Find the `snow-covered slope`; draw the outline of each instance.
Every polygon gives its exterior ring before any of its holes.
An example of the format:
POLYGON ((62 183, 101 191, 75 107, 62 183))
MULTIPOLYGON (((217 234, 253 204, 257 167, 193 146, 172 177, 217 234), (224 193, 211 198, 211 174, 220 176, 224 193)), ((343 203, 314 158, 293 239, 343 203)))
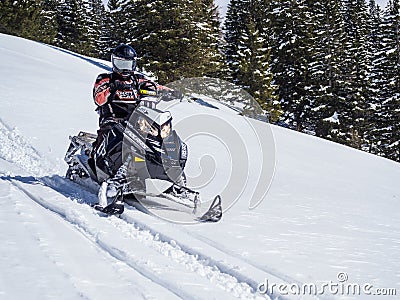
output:
MULTIPOLYGON (((37 43, 0 34, 0 96, 1 100, 0 121, 0 299, 108 299, 112 298, 135 299, 227 299, 240 297, 246 299, 268 297, 256 291, 259 283, 294 284, 314 284, 321 289, 325 282, 339 283, 338 274, 349 278, 341 284, 369 284, 376 288, 397 288, 397 296, 377 297, 381 299, 400 299, 400 167, 397 163, 299 133, 240 117, 227 110, 217 110, 193 103, 180 103, 170 107, 178 132, 187 138, 190 158, 187 168, 193 184, 208 156, 212 157, 216 166, 214 181, 202 190, 211 194, 223 193, 223 204, 229 204, 239 193, 240 197, 225 214, 221 222, 216 224, 186 225, 170 223, 130 208, 119 218, 101 216, 85 204, 96 201, 97 196, 62 178, 66 168, 62 160, 68 144, 68 135, 76 134, 79 130, 96 131, 97 119, 91 97, 92 84, 98 73, 103 71, 101 62, 78 56, 37 43), (246 147, 246 157, 232 162, 228 154, 212 134, 196 135, 202 124, 187 125, 199 115, 211 116, 231 124, 246 147), (245 166, 247 175, 245 188, 232 186, 224 190, 225 180, 239 167, 245 166), (249 210, 255 188, 260 183, 267 195, 255 209, 249 210), (275 175, 270 188, 268 178, 276 162, 275 175), (259 176, 266 167, 268 177, 259 176), (257 132, 267 140, 257 140, 257 132)), ((321 298, 366 298, 365 294, 350 297, 344 292, 331 293, 327 289, 321 298)))

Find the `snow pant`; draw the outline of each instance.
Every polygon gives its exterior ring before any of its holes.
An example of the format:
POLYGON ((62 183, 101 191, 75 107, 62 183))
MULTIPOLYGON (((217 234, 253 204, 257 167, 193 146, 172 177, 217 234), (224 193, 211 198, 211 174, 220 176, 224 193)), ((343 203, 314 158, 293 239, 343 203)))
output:
POLYGON ((97 133, 97 138, 93 145, 93 149, 90 157, 89 164, 97 177, 97 181, 100 183, 104 181, 110 177, 114 176, 122 164, 122 155, 123 133, 121 124, 117 122, 107 122, 105 125, 101 126, 97 133))

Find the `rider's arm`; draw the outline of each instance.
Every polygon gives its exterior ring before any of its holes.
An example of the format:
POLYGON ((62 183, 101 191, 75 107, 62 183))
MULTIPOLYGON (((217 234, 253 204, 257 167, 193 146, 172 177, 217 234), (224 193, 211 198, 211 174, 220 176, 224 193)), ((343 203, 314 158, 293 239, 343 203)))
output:
POLYGON ((174 90, 166 86, 161 85, 155 82, 148 77, 142 73, 138 72, 134 72, 137 79, 138 84, 145 82, 151 82, 156 87, 158 92, 160 93, 161 99, 161 100, 168 101, 175 99, 182 99, 183 96, 181 91, 177 90, 174 90))
POLYGON ((157 90, 158 90, 172 91, 172 89, 170 88, 159 84, 149 77, 144 74, 140 72, 135 71, 135 76, 139 84, 143 82, 149 82, 149 81, 153 83, 157 88, 157 90))
POLYGON ((102 74, 97 77, 94 87, 93 92, 93 96, 95 104, 99 106, 106 104, 109 99, 110 93, 111 95, 110 88, 110 80, 109 76, 105 76, 108 74, 102 74))

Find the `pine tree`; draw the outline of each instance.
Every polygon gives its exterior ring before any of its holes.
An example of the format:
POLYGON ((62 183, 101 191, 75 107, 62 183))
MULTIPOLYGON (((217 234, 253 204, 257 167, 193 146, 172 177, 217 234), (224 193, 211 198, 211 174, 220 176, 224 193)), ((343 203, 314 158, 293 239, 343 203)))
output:
POLYGON ((58 25, 56 20, 57 12, 57 0, 44 0, 39 3, 41 3, 41 22, 39 31, 40 41, 46 43, 50 44, 54 44, 58 30, 58 25))
POLYGON ((198 9, 194 8, 196 13, 197 10, 198 14, 192 21, 192 25, 197 32, 197 38, 199 45, 199 49, 200 55, 204 58, 204 62, 201 64, 203 69, 201 72, 201 76, 205 76, 219 78, 225 78, 228 71, 223 52, 222 43, 223 37, 221 29, 221 23, 218 9, 213 0, 201 0, 197 2, 198 9))
POLYGON ((313 54, 312 61, 310 65, 311 79, 309 91, 313 98, 310 120, 317 136, 333 140, 337 140, 338 119, 337 113, 345 99, 343 96, 343 74, 341 69, 344 59, 344 51, 343 46, 346 40, 341 2, 340 0, 329 0, 323 3, 319 1, 312 2, 309 8, 311 13, 314 26, 314 31, 312 36, 313 54))
POLYGON ((246 48, 245 46, 241 44, 244 35, 246 35, 248 18, 250 5, 250 0, 231 0, 228 6, 225 23, 224 22, 225 39, 226 43, 225 48, 225 53, 229 71, 229 76, 226 78, 230 81, 234 83, 238 83, 239 66, 240 62, 239 51, 246 48))
POLYGON ((56 27, 51 18, 54 17, 49 9, 49 1, 29 0, 21 0, 17 1, 5 0, 0 3, 0 31, 6 33, 38 41, 47 42, 51 42, 54 37, 56 27))
POLYGON ((366 102, 366 98, 368 90, 368 76, 370 69, 371 62, 368 50, 368 25, 367 27, 368 13, 367 6, 365 0, 344 0, 344 17, 347 40, 345 47, 346 60, 343 64, 343 68, 345 84, 344 96, 346 101, 342 103, 339 113, 340 117, 339 142, 343 143, 356 148, 361 149, 363 145, 364 136, 366 129, 366 121, 365 112, 367 107, 366 102))
POLYGON ((180 79, 184 72, 184 66, 180 68, 181 63, 188 59, 187 53, 190 51, 190 40, 187 34, 189 27, 189 22, 181 17, 181 13, 185 10, 184 3, 177 3, 171 0, 161 2, 157 0, 140 0, 138 1, 130 1, 128 5, 124 7, 124 11, 127 16, 133 15, 129 19, 130 29, 127 38, 137 51, 140 58, 139 65, 147 71, 153 72, 157 75, 160 82, 165 83, 180 79))
POLYGON ((104 20, 104 24, 101 32, 100 47, 100 58, 107 60, 110 60, 112 51, 115 47, 122 43, 126 43, 126 39, 124 39, 124 30, 126 22, 124 16, 124 11, 121 5, 120 0, 109 0, 107 4, 107 10, 105 14, 104 20))
POLYGON ((215 8, 210 5, 210 1, 198 0, 187 1, 179 0, 169 0, 165 1, 153 0, 128 1, 123 9, 129 20, 129 25, 125 31, 128 42, 135 47, 140 57, 139 65, 147 71, 153 72, 162 84, 184 78, 215 74, 220 64, 218 49, 216 45, 216 36, 215 26, 211 27, 212 21, 216 23, 215 8))
POLYGON ((281 104, 284 111, 284 120, 297 130, 302 131, 309 127, 310 117, 312 105, 312 98, 308 92, 311 79, 311 75, 309 65, 312 61, 312 55, 313 47, 310 46, 313 29, 306 1, 285 0, 271 3, 271 14, 270 18, 274 37, 274 43, 272 46, 272 68, 278 88, 278 92, 281 104))
POLYGON ((87 32, 87 41, 86 48, 83 53, 90 56, 101 56, 102 51, 104 48, 104 44, 103 37, 105 34, 106 19, 106 15, 105 8, 101 0, 85 0, 84 4, 85 6, 85 23, 84 23, 86 27, 85 32, 87 32))
POLYGON ((0 3, 0 31, 1 33, 12 34, 14 30, 13 31, 13 27, 14 27, 12 23, 15 16, 13 11, 12 0, 5 0, 1 2, 0 3))
POLYGON ((22 31, 24 30, 21 23, 25 23, 30 20, 28 20, 28 15, 32 14, 34 18, 37 13, 36 4, 34 0, 15 1, 9 0, 5 0, 0 3, 0 12, 1 28, 2 32, 19 36, 23 36, 22 31))
POLYGON ((41 8, 39 2, 33 1, 19 1, 18 6, 18 11, 22 16, 18 22, 20 26, 18 35, 22 36, 22 37, 35 40, 40 39, 37 34, 40 32, 41 20, 41 8))
MULTIPOLYGON (((115 36, 121 43, 132 43, 140 39, 136 36, 140 30, 138 22, 138 19, 145 16, 150 16, 149 13, 153 6, 157 5, 157 1, 153 0, 129 0, 127 1, 122 1, 114 3, 112 1, 109 3, 110 11, 112 14, 112 24, 115 24, 114 30, 115 36), (113 5, 113 8, 110 6, 113 5)), ((137 48, 136 43, 131 46, 135 46, 137 48)), ((144 27, 143 30, 147 30, 144 27)))
POLYGON ((236 68, 232 72, 232 77, 235 76, 237 85, 245 89, 255 99, 262 109, 269 111, 271 122, 276 122, 282 112, 279 104, 277 100, 276 91, 277 87, 273 84, 273 76, 270 66, 270 55, 271 49, 268 43, 269 39, 268 35, 266 14, 268 7, 264 1, 255 0, 251 0, 249 4, 247 15, 243 16, 245 26, 236 42, 237 52, 231 59, 235 59, 236 68))
POLYGON ((383 45, 382 41, 383 37, 382 32, 382 13, 379 5, 376 4, 375 0, 369 0, 369 31, 368 46, 371 57, 371 67, 368 79, 368 90, 367 105, 365 113, 366 117, 366 131, 364 135, 364 142, 368 145, 365 150, 374 154, 379 154, 380 151, 378 145, 380 143, 380 124, 382 105, 381 90, 383 82, 382 81, 385 75, 385 68, 382 63, 384 60, 384 51, 381 50, 383 45))
POLYGON ((390 0, 385 10, 383 18, 383 47, 384 59, 383 64, 385 72, 382 74, 381 89, 380 97, 382 102, 379 117, 379 134, 380 138, 379 147, 379 154, 396 161, 400 161, 400 0, 390 0))
POLYGON ((84 4, 82 0, 66 0, 59 4, 57 10, 57 17, 58 31, 57 35, 56 40, 58 46, 76 52, 80 53, 84 53, 90 49, 88 37, 87 14, 86 16, 87 11, 85 9, 84 4))

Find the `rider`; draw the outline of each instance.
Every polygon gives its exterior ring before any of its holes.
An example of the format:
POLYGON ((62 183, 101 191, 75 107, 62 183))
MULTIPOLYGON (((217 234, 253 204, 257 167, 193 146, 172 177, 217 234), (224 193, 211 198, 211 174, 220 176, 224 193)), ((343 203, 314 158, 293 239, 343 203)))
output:
POLYGON ((99 75, 96 80, 93 91, 93 96, 99 116, 99 129, 97 132, 97 138, 93 146, 93 150, 90 156, 89 165, 97 177, 97 181, 102 184, 103 191, 99 192, 99 199, 100 205, 104 207, 112 203, 115 199, 117 192, 117 187, 125 179, 120 171, 118 172, 123 164, 122 151, 123 130, 125 127, 125 123, 139 104, 141 100, 141 95, 142 85, 146 84, 150 86, 168 90, 167 88, 160 86, 146 79, 142 74, 135 72, 137 60, 137 55, 135 50, 130 46, 125 44, 121 44, 114 49, 111 56, 112 68, 112 72, 99 75), (107 196, 107 202, 103 199, 107 196))

